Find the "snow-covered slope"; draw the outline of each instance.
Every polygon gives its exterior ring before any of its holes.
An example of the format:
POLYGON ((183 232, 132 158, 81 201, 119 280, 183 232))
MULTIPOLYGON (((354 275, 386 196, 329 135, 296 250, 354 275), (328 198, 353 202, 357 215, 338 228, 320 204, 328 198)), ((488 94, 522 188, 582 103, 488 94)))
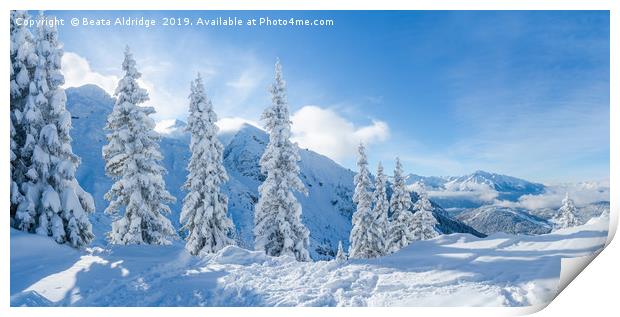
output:
POLYGON ((533 215, 523 208, 509 208, 492 205, 488 205, 473 209, 468 210, 459 214, 457 218, 468 225, 485 234, 491 234, 499 232, 514 234, 540 234, 549 233, 553 226, 546 220, 533 215))
POLYGON ((86 85, 79 88, 72 88, 66 89, 67 101, 66 107, 71 113, 73 127, 71 131, 73 151, 81 158, 81 163, 76 173, 77 178, 82 187, 92 195, 96 206, 96 211, 91 217, 95 239, 93 243, 98 244, 104 242, 104 232, 110 231, 110 219, 104 215, 103 210, 108 206, 102 195, 112 186, 112 181, 104 175, 105 166, 102 156, 102 146, 107 142, 104 129, 107 117, 111 111, 115 101, 102 89, 95 85, 86 85))
POLYGON ((548 303, 557 291, 562 258, 586 256, 600 249, 606 241, 609 219, 605 216, 590 220, 586 225, 535 236, 514 236, 502 233, 480 239, 468 234, 444 235, 429 241, 419 241, 390 256, 369 260, 299 262, 287 257, 274 258, 237 247, 228 247, 216 254, 202 258, 190 256, 178 242, 170 246, 109 246, 78 251, 64 245, 59 245, 48 238, 11 229, 11 265, 10 280, 11 306, 367 306, 522 306, 548 303))
MULTIPOLYGON (((351 215, 356 209, 351 199, 353 188, 353 172, 344 168, 325 156, 309 150, 300 150, 301 162, 300 161, 301 178, 309 192, 308 196, 296 195, 303 207, 302 220, 310 231, 310 254, 315 259, 335 257, 338 242, 342 241, 346 249, 351 225, 351 215)), ((104 175, 104 163, 101 157, 101 148, 106 142, 104 128, 107 116, 112 109, 114 102, 103 90, 96 86, 89 85, 78 88, 67 89, 67 107, 74 116, 72 133, 74 153, 82 157, 82 163, 78 171, 78 179, 84 188, 93 195, 98 210, 92 218, 96 238, 95 245, 105 245, 105 232, 110 231, 110 219, 102 212, 108 204, 103 197, 111 185, 111 180, 104 175)), ((230 179, 223 189, 229 197, 229 211, 237 229, 237 240, 241 246, 249 248, 253 246, 253 207, 258 198, 258 186, 263 180, 258 163, 268 141, 268 135, 262 130, 248 124, 242 124, 237 131, 229 131, 219 136, 225 146, 224 163, 230 179)), ((169 217, 175 227, 179 229, 179 214, 185 193, 181 188, 186 178, 186 167, 190 156, 188 144, 189 138, 183 130, 184 122, 176 120, 159 125, 158 130, 162 133, 161 150, 164 157, 163 164, 169 173, 164 176, 167 188, 178 200, 171 205, 172 213, 169 217)), ((482 236, 479 232, 447 215, 436 203, 435 214, 439 222, 438 228, 444 233, 464 232, 482 236)))

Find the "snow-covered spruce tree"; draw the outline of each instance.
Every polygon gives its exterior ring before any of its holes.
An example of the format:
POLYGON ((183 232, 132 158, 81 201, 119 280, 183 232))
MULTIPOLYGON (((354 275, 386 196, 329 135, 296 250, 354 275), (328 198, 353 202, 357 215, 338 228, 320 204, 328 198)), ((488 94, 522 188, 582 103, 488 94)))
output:
POLYGON ((301 222, 302 207, 292 192, 296 191, 306 194, 308 193, 299 177, 300 168, 297 163, 300 159, 296 145, 290 141, 291 134, 290 130, 291 126, 286 96, 286 89, 279 60, 275 64, 275 81, 270 90, 272 97, 272 105, 264 111, 261 118, 265 123, 265 128, 269 134, 269 142, 260 161, 261 172, 266 175, 266 179, 259 187, 259 198, 254 210, 254 225, 255 249, 264 251, 270 256, 292 255, 299 261, 310 261, 308 250, 309 231, 301 222))
POLYGON ((16 220, 20 229, 28 230, 25 219, 34 218, 36 227, 35 231, 39 234, 51 236, 59 243, 68 243, 74 247, 81 247, 88 244, 94 237, 88 215, 96 210, 91 196, 82 189, 74 176, 81 160, 72 152, 70 131, 71 127, 71 115, 65 108, 66 98, 64 90, 60 87, 64 82, 64 77, 61 72, 62 45, 58 42, 58 34, 55 26, 42 25, 37 28, 35 53, 38 59, 34 71, 34 78, 30 85, 22 123, 26 136, 25 143, 22 149, 22 158, 29 158, 30 165, 26 174, 27 181, 20 186, 25 196, 17 210, 16 220))
POLYGON ((344 251, 342 244, 342 241, 339 241, 338 246, 337 253, 335 259, 338 262, 343 262, 347 260, 347 256, 344 251))
POLYGON ((412 204, 411 201, 411 197, 406 187, 405 180, 403 176, 403 169, 399 158, 396 158, 396 164, 393 177, 392 194, 390 203, 391 216, 389 238, 389 253, 395 252, 408 245, 413 239, 411 228, 413 215, 411 211, 412 204))
MULTIPOLYGON (((26 11, 11 11, 10 16, 10 58, 11 62, 10 67, 10 171, 11 175, 10 194, 10 212, 11 222, 13 226, 31 227, 32 223, 30 219, 21 219, 21 221, 15 221, 15 216, 17 209, 23 198, 20 188, 25 179, 26 167, 31 164, 22 160, 21 151, 25 141, 25 134, 22 124, 23 113, 26 100, 29 94, 29 89, 32 76, 37 59, 34 50, 34 41, 31 33, 24 23, 16 23, 20 20, 24 20, 28 19, 28 15, 26 11)), ((19 216, 30 218, 31 215, 23 214, 19 216)))
POLYGON ((561 229, 576 226, 580 224, 576 216, 577 210, 573 200, 569 196, 567 192, 565 197, 562 201, 562 206, 558 209, 558 213, 554 217, 552 220, 555 229, 561 229))
POLYGON ((438 223, 432 212, 433 208, 431 203, 425 190, 422 188, 418 194, 419 198, 413 206, 414 212, 412 219, 412 227, 411 229, 413 240, 428 240, 438 236, 439 234, 435 227, 438 223))
POLYGON ((358 148, 358 162, 357 160, 358 172, 354 177, 355 191, 353 197, 353 201, 356 205, 356 210, 352 217, 352 227, 349 239, 350 243, 349 252, 349 258, 370 258, 376 256, 371 250, 373 243, 372 238, 369 234, 369 226, 373 220, 372 213, 372 205, 373 197, 370 191, 371 183, 367 158, 363 144, 360 144, 358 148))
POLYGON ((379 162, 375 179, 375 189, 373 195, 372 221, 369 227, 369 235, 372 237, 371 252, 375 257, 384 255, 388 253, 389 231, 388 215, 389 211, 389 202, 387 198, 386 188, 387 182, 387 177, 384 172, 381 162, 379 162))
POLYGON ((15 167, 18 163, 18 157, 16 153, 18 149, 17 144, 15 140, 16 136, 16 132, 11 119, 10 124, 10 172, 11 176, 10 189, 10 222, 11 226, 15 226, 15 217, 18 205, 23 200, 23 196, 19 188, 18 181, 15 180, 15 167))
POLYGON ((125 51, 122 67, 124 74, 115 91, 116 101, 112 113, 108 116, 106 128, 108 144, 104 145, 102 151, 107 175, 116 181, 104 197, 111 202, 104 212, 117 216, 120 210, 124 208, 124 214, 112 223, 112 230, 108 235, 110 242, 116 244, 169 244, 171 239, 177 235, 169 219, 163 215, 170 213, 169 202, 174 202, 175 198, 166 190, 163 175, 166 171, 159 163, 163 158, 159 150, 159 136, 154 130, 155 122, 148 116, 156 112, 152 107, 138 106, 148 100, 148 93, 138 85, 137 79, 141 76, 136 67, 136 63, 128 47, 125 51))
POLYGON ((217 137, 218 128, 216 124, 217 118, 211 102, 208 98, 201 78, 199 74, 191 84, 190 104, 187 131, 191 133, 190 150, 192 154, 187 169, 189 173, 184 187, 188 192, 183 202, 183 206, 180 218, 184 230, 188 230, 186 248, 191 254, 195 255, 202 251, 212 253, 217 251, 228 245, 234 244, 234 226, 227 214, 228 206, 228 198, 220 190, 220 186, 229 179, 223 164, 223 147, 217 137))

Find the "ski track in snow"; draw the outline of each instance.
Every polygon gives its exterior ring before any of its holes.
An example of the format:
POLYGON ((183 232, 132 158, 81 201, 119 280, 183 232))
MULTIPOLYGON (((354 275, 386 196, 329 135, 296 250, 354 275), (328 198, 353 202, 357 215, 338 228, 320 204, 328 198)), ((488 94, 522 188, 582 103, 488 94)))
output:
POLYGON ((99 247, 80 251, 56 244, 48 238, 11 230, 11 306, 521 306, 545 303, 552 299, 557 289, 561 258, 587 255, 603 247, 607 236, 608 217, 594 218, 586 225, 537 236, 517 236, 498 234, 482 239, 466 234, 443 235, 433 240, 417 242, 392 255, 373 260, 325 261, 301 263, 287 257, 273 258, 258 252, 229 246, 217 254, 194 257, 186 253, 180 240, 169 246, 153 246, 143 245, 99 247), (38 270, 44 264, 47 270, 38 270))

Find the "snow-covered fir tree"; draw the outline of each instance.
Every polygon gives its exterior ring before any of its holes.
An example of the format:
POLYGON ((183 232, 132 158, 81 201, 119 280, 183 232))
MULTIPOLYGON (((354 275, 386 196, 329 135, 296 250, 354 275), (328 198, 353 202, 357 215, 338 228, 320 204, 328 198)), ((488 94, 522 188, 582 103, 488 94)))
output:
POLYGON ((555 229, 561 229, 576 226, 580 224, 576 215, 577 211, 574 201, 570 198, 568 193, 566 193, 565 197, 562 201, 562 206, 558 209, 558 213, 553 217, 552 221, 555 229))
POLYGON ((339 241, 338 245, 337 252, 335 259, 338 262, 343 262, 347 260, 347 256, 344 250, 342 245, 342 241, 339 241))
POLYGON ((413 240, 412 227, 413 215, 411 211, 412 204, 411 201, 411 197, 406 187, 405 180, 403 176, 403 169, 399 158, 396 158, 396 163, 393 177, 392 192, 390 203, 391 216, 389 238, 389 253, 395 252, 408 245, 413 240))
POLYGON ((259 186, 259 198, 254 210, 254 225, 255 249, 264 251, 270 256, 292 255, 299 261, 310 261, 308 250, 309 231, 301 222, 302 207, 292 192, 296 191, 306 194, 308 193, 299 177, 300 170, 298 164, 300 158, 296 145, 290 141, 291 133, 291 122, 289 116, 286 94, 286 86, 282 74, 281 66, 278 59, 275 66, 275 81, 270 90, 272 97, 272 105, 264 111, 261 118, 265 123, 265 128, 269 134, 269 140, 264 153, 260 160, 261 171, 266 177, 265 181, 259 186))
POLYGON ((20 187, 26 181, 25 174, 30 163, 29 159, 25 161, 22 157, 21 150, 25 142, 25 134, 22 124, 23 114, 25 103, 29 94, 29 89, 37 60, 34 48, 34 40, 32 34, 25 24, 16 22, 27 20, 29 17, 26 11, 11 11, 10 16, 10 130, 10 171, 11 175, 10 192, 10 215, 12 225, 27 231, 33 224, 30 213, 20 214, 21 219, 15 220, 17 209, 23 198, 20 187))
POLYGON ((16 170, 15 166, 19 163, 18 157, 16 153, 18 150, 16 139, 16 131, 13 124, 12 119, 10 122, 10 172, 11 176, 10 187, 10 222, 11 226, 15 226, 15 217, 17 210, 17 208, 24 198, 19 188, 18 182, 15 178, 15 174, 16 170))
POLYGON ((368 227, 370 236, 373 237, 371 252, 376 256, 384 255, 388 253, 389 241, 389 224, 388 220, 389 206, 386 189, 387 183, 387 177, 384 172, 381 162, 379 162, 375 179, 375 189, 373 195, 372 221, 368 227))
POLYGON ((348 253, 350 258, 370 258, 378 256, 382 253, 378 250, 377 246, 378 236, 372 232, 370 227, 375 220, 372 208, 373 200, 373 194, 371 191, 371 182, 367 158, 363 144, 360 144, 358 148, 358 162, 357 160, 358 172, 354 178, 355 192, 354 190, 353 201, 356 205, 356 210, 352 217, 352 227, 349 240, 350 244, 348 253))
MULTIPOLYGON (((60 86, 64 84, 64 77, 61 72, 62 46, 58 40, 57 27, 43 24, 37 28, 35 47, 36 63, 33 80, 29 83, 28 94, 21 124, 26 135, 21 153, 22 159, 29 162, 25 183, 21 183, 21 191, 25 196, 17 208, 16 223, 19 229, 30 231, 34 230, 39 234, 51 236, 59 243, 68 243, 75 247, 81 247, 88 244, 94 237, 88 215, 95 211, 94 202, 91 196, 83 190, 74 176, 81 160, 72 152, 70 131, 71 127, 71 115, 65 108, 66 96, 64 91, 60 86)), ((43 19, 42 14, 38 19, 43 19)))
POLYGON ((105 196, 110 203, 105 212, 117 217, 108 236, 111 243, 120 244, 169 244, 176 234, 171 222, 165 215, 170 213, 169 203, 176 200, 166 189, 163 177, 165 170, 160 163, 163 158, 159 150, 159 136, 154 130, 155 124, 150 115, 156 112, 153 107, 139 106, 148 100, 148 95, 145 89, 139 87, 137 80, 141 77, 132 54, 127 46, 122 67, 124 74, 115 91, 116 101, 112 112, 108 117, 106 127, 108 144, 103 146, 102 152, 105 163, 105 171, 115 182, 105 196), (122 216, 118 217, 120 210, 124 211, 122 216))
POLYGON ((412 219, 412 236, 414 240, 428 240, 437 237, 439 234, 435 227, 438 223, 433 213, 433 208, 431 203, 425 190, 422 187, 418 194, 419 198, 413 206, 414 212, 412 219))
POLYGON ((234 226, 227 214, 228 208, 228 198, 220 190, 221 185, 227 181, 228 177, 223 164, 223 147, 217 137, 218 128, 216 124, 217 118, 211 102, 206 95, 204 85, 199 74, 191 84, 190 104, 187 131, 191 133, 190 150, 192 154, 187 169, 189 173, 184 187, 188 192, 184 199, 180 220, 183 225, 183 229, 188 231, 186 248, 190 253, 195 255, 202 251, 212 253, 217 251, 228 245, 234 244, 234 226))

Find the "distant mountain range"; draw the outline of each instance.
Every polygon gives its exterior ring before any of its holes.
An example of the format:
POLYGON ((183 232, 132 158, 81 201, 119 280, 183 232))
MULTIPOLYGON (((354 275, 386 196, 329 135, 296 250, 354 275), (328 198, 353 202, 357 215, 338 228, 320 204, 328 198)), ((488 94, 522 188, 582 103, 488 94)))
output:
POLYGON ((414 188, 418 184, 423 184, 427 190, 433 191, 432 195, 442 206, 447 208, 458 207, 478 207, 486 204, 496 199, 500 200, 517 201, 522 195, 538 195, 544 193, 546 188, 543 184, 534 183, 514 177, 479 170, 471 174, 462 176, 455 176, 437 177, 435 176, 427 177, 411 174, 407 176, 407 184, 414 188))

